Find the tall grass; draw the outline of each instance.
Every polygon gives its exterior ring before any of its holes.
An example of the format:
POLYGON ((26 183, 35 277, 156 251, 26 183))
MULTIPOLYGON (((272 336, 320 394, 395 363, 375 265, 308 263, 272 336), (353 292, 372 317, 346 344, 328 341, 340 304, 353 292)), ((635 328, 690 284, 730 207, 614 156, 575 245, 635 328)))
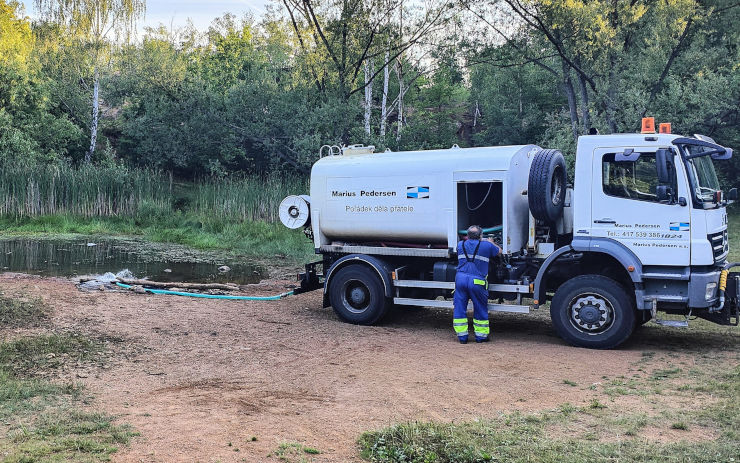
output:
POLYGON ((134 216, 144 203, 162 210, 170 210, 172 201, 172 183, 170 177, 155 171, 143 169, 131 169, 120 166, 91 166, 73 167, 66 165, 33 165, 4 163, 0 165, 0 215, 14 217, 33 217, 47 215, 71 215, 85 217, 134 216))
POLYGON ((302 194, 308 191, 307 179, 288 176, 243 176, 224 179, 208 179, 174 188, 171 176, 154 170, 111 166, 27 165, 0 163, 0 217, 29 218, 45 216, 68 216, 88 218, 105 217, 137 218, 152 217, 162 219, 175 211, 204 220, 228 222, 261 221, 272 223, 280 222, 278 208, 283 198, 291 194, 302 194))
POLYGON ((273 223, 279 222, 279 204, 287 196, 293 194, 308 194, 308 183, 306 179, 292 176, 271 176, 265 177, 245 176, 227 179, 209 180, 196 184, 190 206, 190 211, 197 215, 204 217, 211 217, 228 221, 263 221, 273 223))

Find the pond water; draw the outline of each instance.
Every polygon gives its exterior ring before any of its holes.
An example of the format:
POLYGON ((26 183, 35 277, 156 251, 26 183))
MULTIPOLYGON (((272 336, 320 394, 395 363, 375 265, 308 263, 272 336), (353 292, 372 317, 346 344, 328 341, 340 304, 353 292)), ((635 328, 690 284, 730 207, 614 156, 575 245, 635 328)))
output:
POLYGON ((137 278, 147 278, 154 281, 177 282, 210 282, 243 284, 256 283, 267 276, 264 268, 250 262, 236 261, 214 254, 193 250, 183 246, 148 242, 140 240, 82 237, 73 239, 55 239, 21 238, 0 239, 0 271, 24 273, 45 276, 75 277, 89 275, 99 275, 107 272, 118 273, 126 269, 137 278), (229 270, 225 272, 223 266, 228 266, 229 270))

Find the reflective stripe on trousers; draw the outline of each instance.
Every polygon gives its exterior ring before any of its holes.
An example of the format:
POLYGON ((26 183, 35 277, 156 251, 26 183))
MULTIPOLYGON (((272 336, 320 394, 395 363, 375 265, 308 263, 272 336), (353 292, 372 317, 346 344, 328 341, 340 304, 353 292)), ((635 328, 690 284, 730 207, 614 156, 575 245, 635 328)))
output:
POLYGON ((453 327, 457 336, 468 336, 468 318, 453 318, 453 327))
POLYGON ((487 337, 490 333, 489 320, 479 320, 474 318, 473 321, 474 330, 476 337, 480 338, 481 337, 487 337))
POLYGON ((486 280, 476 275, 470 275, 460 272, 456 276, 456 289, 454 293, 453 326, 455 333, 459 336, 465 336, 468 331, 467 307, 468 302, 472 300, 474 308, 473 314, 474 322, 474 329, 477 338, 487 338, 490 331, 488 324, 488 311, 487 307, 488 293, 486 286, 486 280), (476 283, 478 281, 482 282, 483 284, 476 283))

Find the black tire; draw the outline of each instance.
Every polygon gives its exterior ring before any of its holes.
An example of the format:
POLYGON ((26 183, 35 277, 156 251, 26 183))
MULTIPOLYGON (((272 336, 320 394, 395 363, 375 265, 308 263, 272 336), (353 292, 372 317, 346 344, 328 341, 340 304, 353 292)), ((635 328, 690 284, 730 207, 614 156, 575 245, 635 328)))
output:
POLYGON ((528 200, 530 211, 535 219, 550 223, 554 223, 562 214, 565 200, 567 176, 565 160, 561 152, 553 149, 546 149, 538 152, 535 156, 530 168, 528 184, 528 200))
POLYGON ((332 276, 329 286, 329 298, 333 309, 339 318, 348 323, 363 325, 372 325, 379 321, 386 313, 391 303, 385 295, 383 283, 378 273, 367 265, 357 264, 351 264, 337 270, 336 274, 332 276))
POLYGON ((600 275, 584 275, 570 279, 557 290, 551 303, 550 314, 555 329, 562 338, 575 346, 599 349, 608 349, 616 347, 626 341, 635 329, 636 321, 634 304, 626 289, 614 280, 600 275))

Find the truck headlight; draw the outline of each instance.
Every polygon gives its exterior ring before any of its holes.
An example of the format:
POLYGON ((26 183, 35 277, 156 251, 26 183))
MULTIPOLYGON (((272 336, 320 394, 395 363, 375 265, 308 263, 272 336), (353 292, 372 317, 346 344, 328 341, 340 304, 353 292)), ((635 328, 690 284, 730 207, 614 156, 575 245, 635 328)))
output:
POLYGON ((715 282, 711 282, 706 284, 705 299, 706 300, 708 301, 714 298, 716 293, 717 283, 715 282))

